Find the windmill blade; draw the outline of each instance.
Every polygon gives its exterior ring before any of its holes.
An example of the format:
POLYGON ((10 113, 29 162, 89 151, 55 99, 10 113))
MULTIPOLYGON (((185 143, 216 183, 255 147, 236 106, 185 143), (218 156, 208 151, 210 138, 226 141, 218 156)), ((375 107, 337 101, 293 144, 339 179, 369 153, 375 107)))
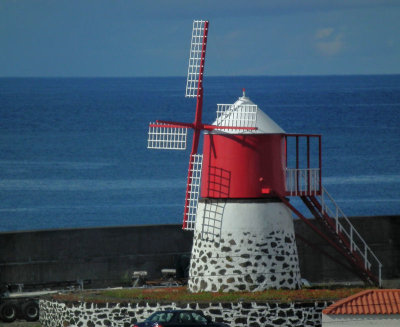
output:
POLYGON ((201 175, 203 158, 203 154, 192 154, 190 158, 188 174, 187 186, 185 204, 183 225, 183 229, 188 230, 195 230, 195 222, 197 210, 198 201, 200 193, 201 179, 201 175))
POLYGON ((187 142, 187 128, 183 127, 171 127, 170 125, 162 123, 149 123, 148 140, 148 149, 157 149, 180 150, 185 150, 187 142))
MULTIPOLYGON (((258 105, 247 105, 221 104, 217 104, 217 116, 216 120, 215 125, 219 126, 238 127, 243 127, 243 130, 235 129, 235 132, 241 132, 248 131, 248 128, 252 128, 256 127, 258 105)), ((222 128, 220 129, 225 131, 230 129, 222 128)))
POLYGON ((186 88, 186 97, 197 97, 199 88, 201 88, 203 76, 203 72, 208 30, 208 21, 199 20, 195 20, 193 23, 192 37, 190 50, 188 70, 186 88))

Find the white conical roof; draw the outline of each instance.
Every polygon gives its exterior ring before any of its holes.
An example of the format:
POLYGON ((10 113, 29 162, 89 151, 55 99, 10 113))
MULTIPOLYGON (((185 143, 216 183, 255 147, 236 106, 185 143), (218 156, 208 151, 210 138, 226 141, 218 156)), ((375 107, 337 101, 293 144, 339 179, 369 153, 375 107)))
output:
MULTIPOLYGON (((248 105, 257 106, 246 96, 244 91, 242 96, 230 107, 229 111, 232 112, 227 114, 216 119, 213 123, 213 125, 226 126, 243 126, 239 124, 232 125, 232 116, 237 116, 242 117, 249 116, 248 109, 248 105)), ((285 131, 277 124, 266 114, 256 106, 256 120, 251 126, 258 128, 255 130, 251 130, 243 131, 240 133, 247 133, 270 134, 276 134, 285 133, 285 131)), ((224 129, 224 132, 235 134, 239 132, 235 130, 224 129)), ((241 119, 236 118, 240 121, 241 119)), ((250 125, 245 126, 250 127, 250 125)))

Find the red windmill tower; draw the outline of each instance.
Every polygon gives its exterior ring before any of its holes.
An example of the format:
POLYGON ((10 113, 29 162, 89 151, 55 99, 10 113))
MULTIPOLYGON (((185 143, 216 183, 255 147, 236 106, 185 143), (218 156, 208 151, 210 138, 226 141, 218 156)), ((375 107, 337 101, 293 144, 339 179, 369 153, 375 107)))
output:
POLYGON ((190 155, 184 212, 183 229, 195 230, 189 276, 189 289, 193 291, 242 290, 261 290, 269 288, 296 288, 300 286, 300 273, 292 217, 292 212, 330 244, 345 260, 339 263, 356 274, 367 283, 381 285, 381 263, 323 187, 321 180, 321 135, 287 134, 244 94, 232 105, 218 105, 217 118, 213 124, 207 125, 202 122, 203 78, 209 21, 194 21, 193 28, 186 88, 186 97, 197 97, 194 123, 158 121, 149 125, 148 148, 186 150, 187 132, 189 128, 194 130, 192 149, 190 155), (300 197, 319 224, 313 224, 289 202, 288 197, 300 197), (203 155, 198 153, 201 131, 205 131, 203 155))

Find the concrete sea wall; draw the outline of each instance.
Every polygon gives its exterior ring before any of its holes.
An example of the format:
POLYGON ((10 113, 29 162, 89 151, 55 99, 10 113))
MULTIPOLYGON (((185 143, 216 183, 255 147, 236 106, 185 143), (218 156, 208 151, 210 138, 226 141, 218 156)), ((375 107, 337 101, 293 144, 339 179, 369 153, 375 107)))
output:
POLYGON ((289 327, 302 326, 321 326, 321 311, 332 303, 326 301, 314 302, 276 303, 262 302, 216 303, 190 303, 186 304, 172 303, 163 304, 159 303, 96 303, 74 302, 59 302, 49 299, 40 300, 40 321, 44 327, 89 326, 87 327, 102 326, 131 327, 135 322, 142 321, 155 311, 170 309, 188 309, 201 310, 205 314, 211 316, 214 321, 227 323, 232 327, 244 327, 285 326, 289 327))
POLYGON ((82 279, 83 280, 91 280, 91 287, 100 287, 126 284, 130 282, 131 273, 135 270, 146 270, 152 278, 160 277, 160 271, 164 268, 175 268, 183 254, 189 257, 192 243, 192 234, 185 232, 177 225, 156 225, 152 226, 134 226, 49 230, 7 233, 0 233, 0 283, 36 283, 82 279))
MULTIPOLYGON (((151 279, 161 277, 161 268, 174 268, 182 266, 182 258, 190 255, 194 233, 182 231, 181 225, 153 225, 151 226, 132 226, 93 228, 49 230, 18 232, 0 232, 0 283, 28 283, 85 279, 91 280, 93 287, 123 285, 129 282, 133 270, 147 270, 151 279)), ((387 287, 397 287, 400 279, 400 216, 387 216, 383 217, 368 217, 350 218, 354 225, 383 263, 382 275, 387 287)), ((334 281, 358 281, 357 277, 316 250, 320 248, 337 257, 328 244, 299 220, 294 221, 301 276, 309 281, 318 283, 334 281), (309 246, 300 239, 298 235, 315 244, 315 248, 309 246)))

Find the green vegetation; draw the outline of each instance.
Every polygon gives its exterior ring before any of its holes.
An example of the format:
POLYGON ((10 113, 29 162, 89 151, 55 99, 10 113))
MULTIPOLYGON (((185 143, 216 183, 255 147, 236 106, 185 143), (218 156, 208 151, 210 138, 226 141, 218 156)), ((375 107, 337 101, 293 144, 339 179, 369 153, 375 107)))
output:
POLYGON ((115 289, 77 292, 54 295, 58 300, 66 301, 105 302, 137 302, 141 301, 162 302, 228 302, 251 301, 258 301, 262 302, 271 301, 283 302, 302 301, 327 300, 338 300, 354 294, 363 290, 363 288, 318 289, 284 290, 269 290, 261 292, 230 292, 226 293, 222 292, 210 293, 212 292, 191 293, 187 291, 186 287, 169 287, 167 288, 147 288, 135 289, 131 288, 115 289))

